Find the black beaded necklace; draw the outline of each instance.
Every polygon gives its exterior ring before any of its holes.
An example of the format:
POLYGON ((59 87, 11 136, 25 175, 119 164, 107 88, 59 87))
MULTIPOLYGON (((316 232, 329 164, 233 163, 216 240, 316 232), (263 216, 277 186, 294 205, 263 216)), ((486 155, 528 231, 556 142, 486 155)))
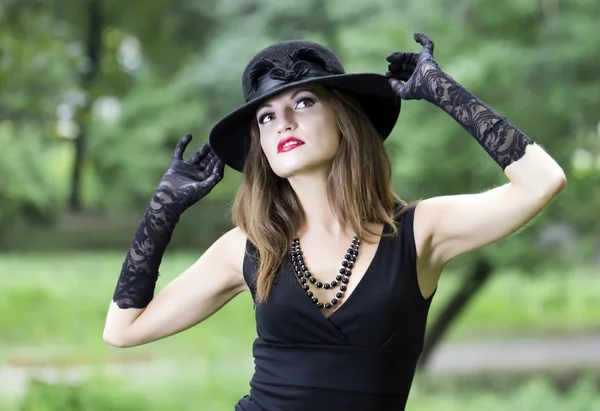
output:
POLYGON ((339 272, 336 276, 335 280, 323 283, 315 278, 310 272, 303 261, 299 238, 296 236, 293 240, 292 244, 291 259, 294 271, 301 283, 304 290, 313 303, 317 305, 319 309, 325 308, 329 309, 337 304, 343 297, 346 290, 354 263, 358 255, 360 239, 355 235, 341 265, 339 272), (332 289, 338 286, 339 290, 329 304, 324 304, 318 300, 310 290, 308 283, 315 284, 317 288, 332 289))

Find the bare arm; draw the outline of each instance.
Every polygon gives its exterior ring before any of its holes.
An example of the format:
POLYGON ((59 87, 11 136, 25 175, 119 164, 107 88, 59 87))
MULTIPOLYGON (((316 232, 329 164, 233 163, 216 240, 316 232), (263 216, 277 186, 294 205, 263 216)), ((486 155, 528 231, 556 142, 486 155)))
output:
POLYGON ((463 87, 441 70, 433 58, 434 44, 425 34, 415 33, 415 40, 423 46, 421 54, 398 52, 388 56, 390 84, 397 94, 405 100, 424 100, 442 109, 463 127, 504 171, 510 182, 504 185, 480 194, 438 197, 421 202, 415 211, 414 232, 418 256, 417 269, 419 284, 424 297, 428 297, 434 290, 443 267, 456 256, 492 243, 512 234, 540 213, 564 188, 566 180, 563 170, 547 153, 521 130, 463 87))
POLYGON ((208 194, 223 177, 224 163, 215 154, 209 144, 205 143, 186 160, 182 156, 193 136, 187 133, 178 143, 168 168, 151 198, 143 217, 139 224, 121 269, 105 325, 104 338, 109 344, 122 347, 138 345, 175 333, 191 326, 212 314, 241 290, 241 264, 238 253, 244 253, 244 245, 228 244, 229 240, 239 239, 239 232, 223 236, 200 259, 197 263, 165 288, 159 296, 155 297, 155 288, 162 259, 175 228, 183 212, 208 194))
POLYGON ((415 212, 416 234, 423 253, 427 253, 432 266, 442 267, 455 257, 472 250, 491 244, 512 234, 524 226, 545 208, 564 188, 566 179, 561 167, 538 145, 527 145, 525 156, 507 167, 505 172, 511 182, 479 194, 473 194, 437 197, 422 201, 415 212))
POLYGON ((234 228, 219 238, 192 266, 171 282, 155 296, 146 308, 119 308, 116 303, 111 302, 106 320, 103 336, 104 341, 113 346, 120 347, 131 347, 154 341, 183 331, 201 322, 212 315, 238 294, 247 289, 242 274, 242 267, 245 249, 246 235, 238 228, 234 228))

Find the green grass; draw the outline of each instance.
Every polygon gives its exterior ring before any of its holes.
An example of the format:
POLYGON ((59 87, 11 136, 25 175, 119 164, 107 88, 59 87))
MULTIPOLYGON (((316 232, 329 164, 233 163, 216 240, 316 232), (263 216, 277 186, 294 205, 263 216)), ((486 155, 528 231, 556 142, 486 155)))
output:
POLYGON ((478 411, 482 410, 493 411, 522 411, 536 410, 553 411, 600 411, 600 392, 595 382, 591 380, 581 379, 565 392, 559 392, 546 380, 542 378, 533 378, 526 381, 515 389, 508 392, 500 392, 495 390, 471 389, 432 391, 422 389, 417 382, 410 395, 406 409, 412 411, 478 411))
MULTIPOLYGON (((69 254, 18 254, 0 255, 0 327, 2 334, 0 341, 0 360, 19 354, 34 356, 42 349, 43 355, 59 354, 105 356, 118 352, 133 356, 143 353, 150 353, 156 356, 173 355, 185 358, 194 355, 207 356, 211 358, 242 358, 251 356, 251 344, 255 336, 254 311, 249 293, 242 294, 202 324, 180 334, 148 345, 126 350, 119 350, 106 346, 101 337, 107 307, 111 299, 123 257, 123 253, 73 253, 69 254)), ((591 269, 580 268, 567 273, 549 273, 543 277, 532 278, 512 273, 497 273, 484 290, 467 309, 450 333, 449 338, 457 340, 470 338, 485 339, 516 335, 599 331, 600 305, 600 277, 591 269)), ((165 256, 158 289, 194 262, 197 256, 189 253, 176 253, 165 256)), ((459 277, 450 271, 443 276, 432 306, 430 321, 434 320, 437 313, 458 283, 459 277)))
MULTIPOLYGON (((213 411, 228 410, 249 390, 248 382, 252 374, 251 346, 255 335, 254 313, 249 293, 241 295, 200 325, 170 338, 140 347, 124 350, 108 347, 101 337, 107 307, 111 299, 123 257, 123 253, 70 253, 66 254, 20 254, 0 255, 0 363, 21 358, 46 360, 59 357, 99 362, 116 355, 132 358, 143 355, 174 360, 177 365, 147 372, 143 378, 132 377, 125 380, 103 380, 72 389, 35 385, 24 406, 17 411, 52 410, 71 411, 62 403, 77 404, 80 410, 193 410, 204 409, 213 411)), ((497 273, 456 324, 449 337, 455 340, 471 338, 486 339, 536 334, 582 332, 597 329, 600 316, 600 277, 591 269, 577 268, 568 273, 551 273, 534 279, 512 272, 497 273)), ((469 411, 474 410, 505 411, 539 409, 554 411, 600 410, 599 393, 592 383, 583 381, 566 394, 559 394, 540 379, 527 380, 516 388, 503 392, 480 389, 431 389, 417 379, 407 409, 414 411, 469 411)), ((189 253, 172 253, 165 257, 158 290, 199 257, 189 253)), ((448 271, 443 277, 429 317, 431 321, 459 283, 460 276, 448 271)), ((15 411, 1 406, 0 411, 15 411)))
MULTIPOLYGON (((44 355, 110 355, 116 352, 131 356, 149 352, 160 357, 163 353, 184 357, 195 355, 221 356, 232 355, 237 357, 250 355, 251 343, 255 335, 251 297, 244 292, 216 314, 198 326, 173 337, 144 346, 125 350, 120 350, 109 347, 102 341, 102 332, 107 308, 111 300, 123 257, 120 253, 76 253, 70 254, 40 255, 17 254, 0 256, 2 271, 0 278, 0 327, 2 334, 0 341, 0 359, 16 352, 32 356, 41 348, 44 355)), ((189 254, 173 254, 165 257, 158 289, 194 262, 197 256, 189 254)))
MULTIPOLYGON (((453 340, 477 339, 482 340, 521 336, 555 335, 585 333, 600 333, 600 279, 597 268, 575 267, 568 271, 547 272, 542 276, 533 277, 516 272, 497 272, 470 304, 454 325, 448 337, 453 340)), ((430 319, 430 323, 458 285, 459 279, 453 272, 443 274, 439 284, 438 292, 432 305, 430 319)))
MULTIPOLYGON (((130 379, 122 381, 99 378, 90 381, 80 386, 54 386, 41 383, 33 383, 26 398, 20 401, 11 401, 12 405, 0 406, 0 411, 158 411, 168 410, 189 411, 207 410, 212 411, 230 411, 235 403, 247 392, 247 388, 238 382, 225 379, 217 373, 210 380, 157 378, 153 381, 130 379)), ((513 411, 517 410, 572 411, 600 411, 600 392, 593 380, 581 379, 565 392, 560 392, 547 381, 541 378, 531 378, 510 392, 501 392, 485 389, 472 389, 427 391, 416 381, 408 401, 406 409, 412 411, 513 411)))

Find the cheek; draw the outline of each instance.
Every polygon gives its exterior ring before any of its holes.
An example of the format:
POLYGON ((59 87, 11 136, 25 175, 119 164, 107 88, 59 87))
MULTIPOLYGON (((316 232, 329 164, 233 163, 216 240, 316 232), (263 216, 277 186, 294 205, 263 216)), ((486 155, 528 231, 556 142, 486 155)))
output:
POLYGON ((336 150, 339 146, 341 141, 341 134, 338 127, 337 123, 334 118, 334 120, 329 120, 326 127, 327 131, 327 136, 331 146, 336 148, 336 150))
POLYGON ((267 162, 272 169, 277 166, 277 157, 278 155, 276 151, 276 147, 273 147, 273 141, 267 135, 263 135, 260 140, 261 149, 265 157, 267 162))
POLYGON ((266 154, 266 146, 265 139, 261 136, 259 141, 260 143, 261 148, 266 154))
POLYGON ((272 154, 269 149, 271 144, 271 142, 270 144, 271 139, 269 136, 268 130, 262 129, 260 132, 260 144, 263 151, 267 157, 267 158, 272 154))
POLYGON ((272 155, 268 149, 268 147, 266 143, 262 138, 261 141, 261 147, 262 151, 265 156, 267 160, 267 162, 271 163, 271 155, 272 155))

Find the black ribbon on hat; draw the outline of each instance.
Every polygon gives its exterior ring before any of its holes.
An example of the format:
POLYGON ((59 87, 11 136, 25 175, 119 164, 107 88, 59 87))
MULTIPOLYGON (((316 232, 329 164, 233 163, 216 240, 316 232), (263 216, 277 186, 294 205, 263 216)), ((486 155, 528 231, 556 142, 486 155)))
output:
POLYGON ((288 70, 282 67, 275 67, 266 74, 260 77, 257 83, 256 91, 253 98, 259 97, 268 93, 282 86, 283 85, 309 78, 314 78, 328 76, 332 74, 318 65, 308 61, 301 61, 303 60, 295 62, 288 70))
POLYGON ((281 67, 273 67, 268 74, 270 78, 289 82, 292 81, 296 81, 310 72, 311 68, 310 64, 306 61, 296 61, 289 70, 281 67))

